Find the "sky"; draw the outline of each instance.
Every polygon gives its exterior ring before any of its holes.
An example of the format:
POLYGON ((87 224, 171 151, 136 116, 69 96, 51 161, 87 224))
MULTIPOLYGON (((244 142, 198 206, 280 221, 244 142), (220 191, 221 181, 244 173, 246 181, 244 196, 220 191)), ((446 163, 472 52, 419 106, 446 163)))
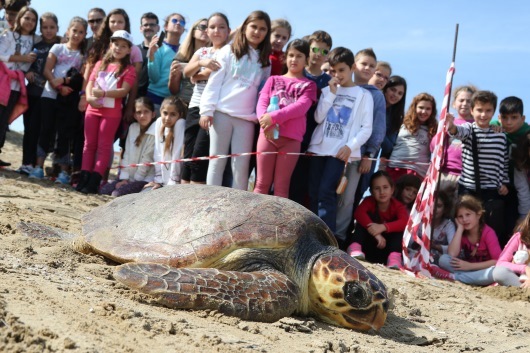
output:
MULTIPOLYGON (((488 0, 450 0, 440 1, 410 0, 405 1, 385 0, 370 1, 344 0, 323 1, 277 0, 258 1, 252 0, 201 1, 193 0, 172 1, 168 0, 145 1, 132 0, 125 1, 101 0, 33 0, 32 5, 39 14, 49 10, 58 16, 61 34, 65 31, 69 21, 74 16, 86 17, 90 8, 100 7, 107 11, 120 7, 126 10, 131 20, 132 34, 137 44, 143 40, 139 31, 141 15, 145 12, 154 12, 161 19, 173 12, 181 13, 186 19, 188 25, 219 10, 229 17, 231 28, 241 24, 249 13, 257 9, 266 11, 272 19, 286 18, 293 27, 293 38, 300 38, 317 30, 326 30, 332 37, 334 46, 345 46, 354 52, 369 47, 373 48, 379 60, 389 61, 395 74, 404 77, 408 83, 407 106, 414 96, 422 92, 428 92, 436 98, 439 112, 442 104, 446 74, 452 60, 456 23, 459 27, 455 66, 454 87, 464 84, 473 84, 479 88, 495 92, 500 100, 511 95, 519 96, 530 108, 530 91, 526 83, 530 83, 530 20, 530 2, 511 0, 498 1, 488 0)), ((11 128, 17 131, 22 131, 22 119, 18 119, 11 128)))

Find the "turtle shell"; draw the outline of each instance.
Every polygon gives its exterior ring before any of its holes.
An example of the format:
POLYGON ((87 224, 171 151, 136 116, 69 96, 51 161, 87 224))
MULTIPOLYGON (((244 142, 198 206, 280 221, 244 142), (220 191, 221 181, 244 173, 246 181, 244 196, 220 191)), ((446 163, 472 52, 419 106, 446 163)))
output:
POLYGON ((336 245, 335 238, 321 219, 302 206, 288 199, 252 193, 223 187, 199 185, 175 185, 151 191, 120 197, 105 205, 95 209, 83 217, 83 232, 85 240, 92 250, 118 262, 151 262, 164 264, 174 267, 206 267, 235 250, 243 248, 257 248, 280 249, 290 247, 302 237, 307 236, 319 237, 318 241, 325 245, 336 245))

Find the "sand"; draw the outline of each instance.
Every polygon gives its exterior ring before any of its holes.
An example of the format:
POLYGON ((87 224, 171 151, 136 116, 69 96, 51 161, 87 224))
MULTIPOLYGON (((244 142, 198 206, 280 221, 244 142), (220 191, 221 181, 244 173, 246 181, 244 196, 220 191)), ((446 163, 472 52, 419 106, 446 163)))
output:
MULTIPOLYGON (((35 181, 7 169, 1 169, 0 177, 0 352, 293 352, 530 352, 530 292, 515 288, 488 287, 480 288, 438 280, 413 278, 398 271, 371 264, 364 264, 385 283, 393 297, 393 307, 383 328, 377 332, 361 333, 319 322, 311 318, 289 317, 274 323, 247 322, 212 311, 192 311, 168 309, 159 305, 150 297, 129 289, 113 280, 112 269, 116 264, 96 255, 85 255, 74 252, 67 241, 49 237, 31 238, 23 235, 16 226, 21 222, 36 222, 61 229, 69 233, 80 234, 82 214, 110 201, 110 197, 79 194, 70 187, 56 185, 49 181, 35 181)), ((13 163, 13 169, 18 168, 21 158, 21 134, 10 132, 0 158, 13 163)))

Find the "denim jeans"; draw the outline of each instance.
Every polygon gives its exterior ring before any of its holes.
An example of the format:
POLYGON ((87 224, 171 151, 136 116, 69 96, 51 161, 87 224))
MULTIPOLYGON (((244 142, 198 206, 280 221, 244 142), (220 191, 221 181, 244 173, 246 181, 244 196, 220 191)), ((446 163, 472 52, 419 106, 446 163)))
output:
POLYGON ((466 284, 482 286, 486 286, 492 284, 494 281, 493 276, 493 272, 494 266, 484 269, 472 271, 458 271, 453 268, 450 262, 452 258, 450 255, 445 254, 440 257, 439 262, 440 267, 446 270, 455 274, 455 280, 459 281, 466 284))

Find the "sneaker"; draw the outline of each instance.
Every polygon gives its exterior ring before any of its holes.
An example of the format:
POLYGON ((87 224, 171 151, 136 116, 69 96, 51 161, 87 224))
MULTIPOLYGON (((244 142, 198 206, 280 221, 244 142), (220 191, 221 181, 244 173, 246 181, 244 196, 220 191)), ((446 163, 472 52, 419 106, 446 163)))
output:
POLYGON ((29 174, 29 178, 36 179, 44 179, 44 172, 42 168, 40 167, 35 167, 29 174))
POLYGON ((402 254, 399 252, 391 252, 388 257, 387 262, 387 267, 391 269, 396 269, 398 270, 402 268, 402 254))
POLYGON ((454 274, 439 267, 431 264, 429 268, 430 273, 434 278, 439 279, 452 281, 456 280, 454 274))
POLYGON ((348 247, 347 252, 351 257, 356 259, 359 260, 365 260, 365 255, 362 251, 362 248, 360 244, 354 242, 348 247))
POLYGON ((31 165, 21 165, 16 171, 17 173, 25 175, 29 175, 32 171, 35 168, 31 165))
POLYGON ((11 163, 3 161, 4 160, 0 160, 0 167, 6 167, 11 166, 11 163))
POLYGON ((67 172, 61 171, 55 181, 55 183, 65 184, 69 184, 70 182, 70 177, 67 172))

